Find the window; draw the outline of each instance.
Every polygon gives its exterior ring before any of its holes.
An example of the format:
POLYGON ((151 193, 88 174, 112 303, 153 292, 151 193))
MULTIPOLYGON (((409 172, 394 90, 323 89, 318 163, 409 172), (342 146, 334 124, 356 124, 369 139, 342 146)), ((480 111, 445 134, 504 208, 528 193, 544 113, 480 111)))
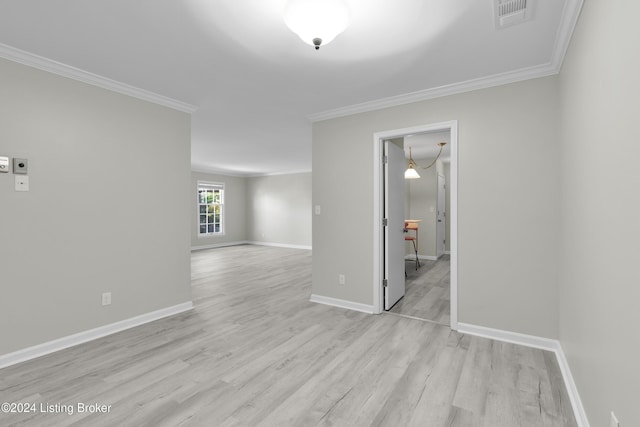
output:
POLYGON ((219 234, 223 234, 224 230, 223 226, 224 206, 224 183, 202 182, 198 181, 198 211, 199 220, 198 224, 199 230, 199 236, 219 234))

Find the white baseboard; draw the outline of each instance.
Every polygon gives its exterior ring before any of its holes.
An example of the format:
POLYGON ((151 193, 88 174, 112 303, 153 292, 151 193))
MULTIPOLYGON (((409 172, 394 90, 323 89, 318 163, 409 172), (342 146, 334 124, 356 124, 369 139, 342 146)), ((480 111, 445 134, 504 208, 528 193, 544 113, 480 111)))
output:
POLYGON ((310 298, 310 302, 318 303, 341 308, 362 312, 370 314, 374 314, 374 308, 372 305, 368 305, 345 300, 328 297, 312 294, 310 298))
POLYGON ((559 345, 557 340, 518 333, 469 324, 463 323, 458 323, 458 332, 515 344, 551 351, 556 351, 559 345))
MULTIPOLYGON (((436 261, 438 258, 434 256, 418 255, 418 258, 421 260, 425 260, 436 261)), ((405 260, 412 261, 416 260, 415 259, 415 255, 413 254, 409 254, 405 255, 405 260)))
POLYGON ((517 333, 469 324, 463 323, 458 323, 457 331, 463 333, 515 344, 536 348, 553 352, 556 356, 578 425, 580 427, 590 427, 587 416, 581 401, 577 388, 561 345, 558 340, 517 333))
POLYGON ((0 368, 7 367, 13 365, 39 357, 109 335, 166 317, 187 311, 193 309, 193 303, 190 301, 184 303, 154 311, 110 324, 71 335, 40 344, 0 356, 0 368))
POLYGON ((258 241, 247 241, 248 244, 265 246, 276 247, 288 248, 293 249, 297 249, 312 250, 312 246, 304 245, 298 245, 279 243, 262 242, 258 241))
POLYGON ((579 427, 590 427, 590 425, 583 405, 581 400, 566 357, 560 343, 558 341, 558 350, 555 352, 572 405, 577 422, 579 427))
POLYGON ((247 244, 251 245, 255 245, 287 248, 296 249, 311 250, 313 246, 301 245, 297 245, 280 243, 276 243, 253 241, 238 241, 234 242, 228 242, 224 243, 212 244, 197 246, 192 246, 191 251, 205 250, 231 246, 243 245, 247 244))
POLYGON ((201 245, 196 246, 192 246, 191 249, 192 253, 194 251, 210 249, 225 247, 230 246, 234 246, 246 244, 247 244, 251 243, 247 241, 237 241, 235 242, 229 242, 213 244, 201 245))

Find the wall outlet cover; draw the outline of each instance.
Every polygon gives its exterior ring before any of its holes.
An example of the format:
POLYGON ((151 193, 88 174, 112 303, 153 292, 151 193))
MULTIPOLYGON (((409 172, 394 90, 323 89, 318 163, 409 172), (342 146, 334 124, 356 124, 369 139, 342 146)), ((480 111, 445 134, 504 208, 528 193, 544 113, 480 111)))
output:
POLYGON ((28 192, 29 190, 29 177, 26 175, 19 175, 15 177, 15 191, 20 192, 28 192))

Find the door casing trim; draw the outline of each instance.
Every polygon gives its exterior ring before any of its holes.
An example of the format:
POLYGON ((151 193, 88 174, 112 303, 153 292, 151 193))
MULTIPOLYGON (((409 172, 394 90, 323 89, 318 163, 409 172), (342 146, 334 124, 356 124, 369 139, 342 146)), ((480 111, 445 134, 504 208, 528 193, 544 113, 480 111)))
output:
POLYGON ((373 307, 375 315, 384 312, 384 303, 382 282, 384 265, 383 230, 382 224, 384 180, 383 167, 383 141, 412 134, 428 132, 449 131, 451 139, 451 152, 450 175, 450 210, 446 218, 450 221, 450 236, 451 272, 450 295, 451 303, 450 312, 451 316, 450 321, 451 329, 458 330, 458 236, 457 229, 458 207, 458 126, 457 119, 443 122, 428 124, 405 128, 375 132, 373 136, 374 152, 373 165, 374 187, 373 200, 374 204, 373 215, 373 263, 374 267, 373 282, 373 307))

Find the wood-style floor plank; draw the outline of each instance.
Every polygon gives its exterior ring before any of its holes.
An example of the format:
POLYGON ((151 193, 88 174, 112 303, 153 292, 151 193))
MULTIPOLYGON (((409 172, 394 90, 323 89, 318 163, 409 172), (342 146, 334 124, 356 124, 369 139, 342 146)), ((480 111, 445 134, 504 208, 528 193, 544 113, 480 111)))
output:
POLYGON ((414 262, 409 260, 405 262, 405 270, 407 274, 405 281, 405 296, 388 311, 392 313, 431 321, 445 325, 450 325, 450 255, 444 255, 436 261, 426 260, 421 260, 421 266, 416 271, 414 262))
POLYGON ((61 413, 0 414, 0 426, 262 426, 266 427, 307 426, 503 426, 576 426, 559 368, 553 353, 461 334, 437 324, 389 315, 376 316, 310 303, 311 283, 311 251, 246 245, 192 253, 192 281, 195 310, 166 318, 24 363, 0 370, 0 401, 75 405, 79 402, 112 405, 109 414, 61 413))

